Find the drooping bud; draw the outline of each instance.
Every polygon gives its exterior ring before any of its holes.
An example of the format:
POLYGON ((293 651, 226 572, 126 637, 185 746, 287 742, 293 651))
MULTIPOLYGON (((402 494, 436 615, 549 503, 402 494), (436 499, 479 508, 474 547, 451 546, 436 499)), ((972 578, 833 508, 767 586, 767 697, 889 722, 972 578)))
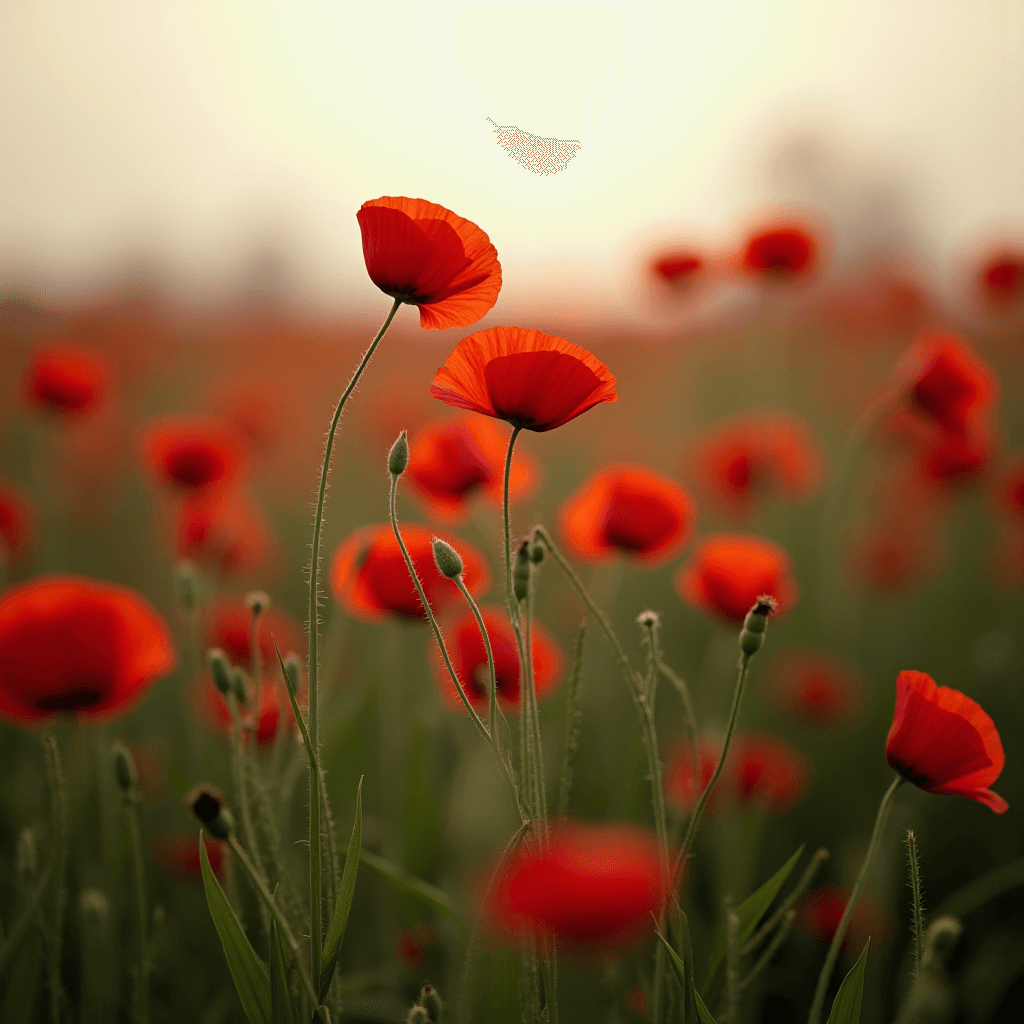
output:
POLYGON ((428 983, 425 983, 421 990, 418 1002, 421 1007, 426 1010, 430 1024, 439 1024, 442 1018, 443 1010, 442 1002, 436 989, 428 983))
POLYGON ((454 580, 461 576, 464 571, 464 564, 462 558, 452 546, 439 538, 433 537, 432 542, 433 555, 435 563, 440 573, 447 578, 454 580))
POLYGON ((535 565, 539 565, 544 561, 546 554, 543 544, 535 542, 530 546, 529 553, 530 561, 535 565))
POLYGON ((120 742, 114 742, 113 747, 113 765, 115 778, 120 789, 125 796, 131 796, 135 791, 138 779, 138 775, 133 756, 128 748, 120 742))
POLYGON ((528 542, 524 541, 519 547, 515 557, 513 568, 513 592, 517 601, 521 602, 525 600, 528 594, 531 569, 528 547, 528 542))
POLYGON ((174 572, 175 589, 179 602, 187 613, 193 611, 197 602, 197 581, 198 571, 195 563, 189 560, 182 560, 175 565, 174 572))
POLYGON ((268 594, 262 591, 253 591, 246 595, 245 601, 253 617, 257 617, 270 606, 271 600, 268 594))
POLYGON ((230 666, 225 652, 220 648, 213 648, 207 652, 207 661, 215 687, 223 694, 227 694, 232 687, 230 666))
POLYGON ((777 608, 777 603, 775 599, 768 595, 759 596, 753 608, 746 615, 740 635, 739 644, 741 651, 745 657, 749 657, 757 653, 763 644, 769 617, 777 608))
POLYGON ((407 431, 403 430, 399 435, 390 450, 388 458, 388 469, 390 474, 395 477, 401 476, 407 467, 409 458, 409 446, 407 436, 407 431))
POLYGON ((419 1005, 415 1005, 410 1010, 406 1020, 406 1024, 430 1024, 430 1018, 427 1010, 423 1007, 419 1005))
POLYGON ((284 658, 285 678, 286 683, 292 695, 298 693, 301 680, 301 665, 299 657, 295 652, 291 652, 284 658))
POLYGON ((233 817, 225 805, 225 796, 221 790, 209 784, 199 784, 186 795, 185 801, 193 813, 202 823, 213 837, 222 840, 229 840, 234 829, 233 817))

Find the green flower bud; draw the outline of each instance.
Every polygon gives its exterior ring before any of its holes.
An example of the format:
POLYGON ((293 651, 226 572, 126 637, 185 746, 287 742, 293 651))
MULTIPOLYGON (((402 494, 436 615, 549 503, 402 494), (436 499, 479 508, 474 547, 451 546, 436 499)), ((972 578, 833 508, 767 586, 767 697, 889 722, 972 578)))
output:
POLYGON ((129 796, 133 794, 138 779, 138 775, 133 756, 127 747, 116 741, 113 745, 113 760, 114 774, 118 785, 124 795, 129 796))
POLYGON ((406 1020, 406 1024, 430 1024, 430 1018, 427 1010, 423 1007, 419 1005, 415 1005, 410 1010, 406 1020))
POLYGON ((758 598, 753 608, 746 615, 740 635, 739 642, 741 651, 745 657, 749 657, 757 653, 763 644, 769 617, 776 609, 777 603, 775 599, 767 594, 758 598))
POLYGON ((535 565, 541 564, 544 560, 546 556, 546 552, 542 543, 535 542, 530 546, 529 553, 530 561, 535 565))
POLYGON ((232 687, 230 666, 225 652, 219 648, 213 648, 207 652, 207 661, 214 684, 222 694, 227 694, 232 687))
POLYGON ((454 580, 461 576, 464 571, 464 564, 462 558, 452 546, 439 538, 435 537, 432 541, 433 554, 436 566, 441 574, 447 578, 454 580))
POLYGON ((436 989, 427 982, 422 987, 418 1002, 421 1007, 426 1010, 430 1024, 439 1024, 442 1018, 443 1008, 441 999, 436 989))
POLYGON ((248 698, 249 678, 242 668, 236 667, 230 673, 231 689, 240 705, 245 706, 248 698))
POLYGON ((407 431, 403 430, 399 435, 389 452, 388 461, 388 469, 390 474, 395 477, 401 476, 407 467, 409 456, 409 446, 407 436, 407 431))
POLYGON ((528 594, 531 568, 527 542, 524 541, 518 549, 513 567, 513 592, 517 601, 521 602, 525 600, 528 594))
POLYGON ((294 652, 290 652, 284 660, 285 674, 285 680, 289 689, 292 694, 297 694, 299 690, 301 679, 301 666, 299 656, 294 652))
POLYGON ((949 960, 957 943, 963 932, 963 927, 959 920, 949 915, 944 915, 935 919, 927 928, 924 938, 923 966, 933 970, 939 968, 949 960))

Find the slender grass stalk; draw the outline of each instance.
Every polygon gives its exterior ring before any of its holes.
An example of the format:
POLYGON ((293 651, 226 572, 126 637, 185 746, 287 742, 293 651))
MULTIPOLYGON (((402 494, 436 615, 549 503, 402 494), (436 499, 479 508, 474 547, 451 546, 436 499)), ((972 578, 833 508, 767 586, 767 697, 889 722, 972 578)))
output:
POLYGON ((924 951, 923 902, 918 854, 915 833, 911 830, 907 830, 906 839, 909 874, 909 884, 912 894, 912 926, 914 937, 914 977, 915 983, 920 980, 922 960, 924 951))
POLYGON ((579 744, 581 710, 579 706, 580 684, 582 672, 582 658, 586 629, 586 618, 581 623, 575 650, 573 671, 569 682, 566 712, 566 729, 560 778, 557 816, 562 818, 567 814, 572 785, 575 759, 579 744))
POLYGON ((780 926, 746 976, 741 980, 739 989, 741 993, 760 975, 770 962, 787 937, 797 915, 797 910, 790 909, 785 913, 780 926))
MULTIPOLYGON (((401 305, 401 300, 396 298, 382 326, 366 351, 337 404, 328 430, 315 511, 309 571, 308 624, 308 666, 309 735, 314 751, 319 749, 318 707, 320 568, 320 549, 326 491, 335 436, 344 407, 369 361, 401 305)), ((312 761, 309 770, 309 827, 310 933, 309 937, 311 969, 314 976, 319 977, 322 955, 320 816, 320 777, 312 761)))
POLYGON ((538 709, 533 671, 532 624, 534 594, 533 583, 534 571, 531 566, 527 595, 525 614, 523 618, 523 650, 524 656, 521 663, 521 705, 524 715, 529 708, 530 740, 533 756, 533 770, 535 790, 535 814, 540 823, 542 838, 547 836, 547 803, 545 789, 544 767, 538 709))
POLYGON ((881 841, 885 823, 890 812, 893 799, 897 789, 904 780, 902 776, 896 775, 881 801, 876 818, 867 853, 832 941, 824 964, 818 979, 807 1024, 819 1024, 832 973, 839 955, 843 940, 857 901, 866 881, 873 860, 881 841))

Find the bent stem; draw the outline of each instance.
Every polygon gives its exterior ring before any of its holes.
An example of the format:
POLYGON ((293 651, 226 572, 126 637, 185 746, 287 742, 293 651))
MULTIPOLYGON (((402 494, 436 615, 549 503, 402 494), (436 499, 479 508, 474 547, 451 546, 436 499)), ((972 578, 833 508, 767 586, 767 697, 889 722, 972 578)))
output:
MULTIPOLYGON (((313 749, 318 751, 318 683, 319 653, 318 649, 320 568, 320 549, 324 506, 331 459, 336 431, 343 409, 376 348, 397 312, 402 300, 396 298, 386 319, 364 355, 337 404, 328 430, 316 504, 309 571, 308 629, 308 679, 309 735, 313 749)), ((319 977, 321 966, 322 927, 321 913, 320 812, 319 777, 311 761, 309 810, 310 942, 311 965, 314 976, 319 977)))
POLYGON ((819 976, 807 1024, 819 1024, 830 980, 851 918, 857 901, 864 886, 870 867, 881 841, 885 823, 888 817, 896 790, 904 780, 902 776, 897 775, 882 798, 877 814, 867 853, 843 914, 831 943, 824 965, 819 976))

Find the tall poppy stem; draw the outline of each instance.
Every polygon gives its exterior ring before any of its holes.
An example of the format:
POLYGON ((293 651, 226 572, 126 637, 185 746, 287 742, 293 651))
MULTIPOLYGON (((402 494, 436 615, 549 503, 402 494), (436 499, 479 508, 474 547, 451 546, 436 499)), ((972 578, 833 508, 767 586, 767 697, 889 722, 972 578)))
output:
POLYGON ((506 570, 506 599, 511 622, 518 632, 519 610, 514 597, 513 584, 513 566, 511 552, 511 533, 509 497, 510 473, 514 447, 522 427, 515 426, 510 437, 504 468, 503 483, 503 511, 504 547, 506 570))
POLYGON ((902 776, 896 775, 881 801, 877 814, 867 853, 859 874, 855 882, 847 904, 832 941, 823 967, 819 976, 807 1024, 820 1024, 820 1021, 829 984, 854 908, 866 881, 873 859, 880 845, 885 824, 891 809, 892 802, 897 789, 904 780, 902 776))
MULTIPOLYGON (((364 355, 337 404, 328 430, 315 513, 309 572, 308 628, 308 700, 309 736, 314 751, 319 750, 318 715, 318 678, 319 658, 318 643, 320 579, 320 548, 326 490, 335 435, 343 409, 376 348, 397 312, 402 300, 396 298, 386 319, 364 355)), ((310 909, 310 957, 312 974, 319 978, 322 957, 320 812, 319 776, 312 762, 309 769, 309 843, 310 909)))
POLYGON ((132 1019, 135 1024, 149 1024, 149 960, 147 930, 148 906, 146 890, 143 848, 135 798, 132 794, 126 794, 123 801, 130 841, 136 922, 136 937, 138 960, 136 976, 134 980, 134 995, 132 1005, 132 1019))

